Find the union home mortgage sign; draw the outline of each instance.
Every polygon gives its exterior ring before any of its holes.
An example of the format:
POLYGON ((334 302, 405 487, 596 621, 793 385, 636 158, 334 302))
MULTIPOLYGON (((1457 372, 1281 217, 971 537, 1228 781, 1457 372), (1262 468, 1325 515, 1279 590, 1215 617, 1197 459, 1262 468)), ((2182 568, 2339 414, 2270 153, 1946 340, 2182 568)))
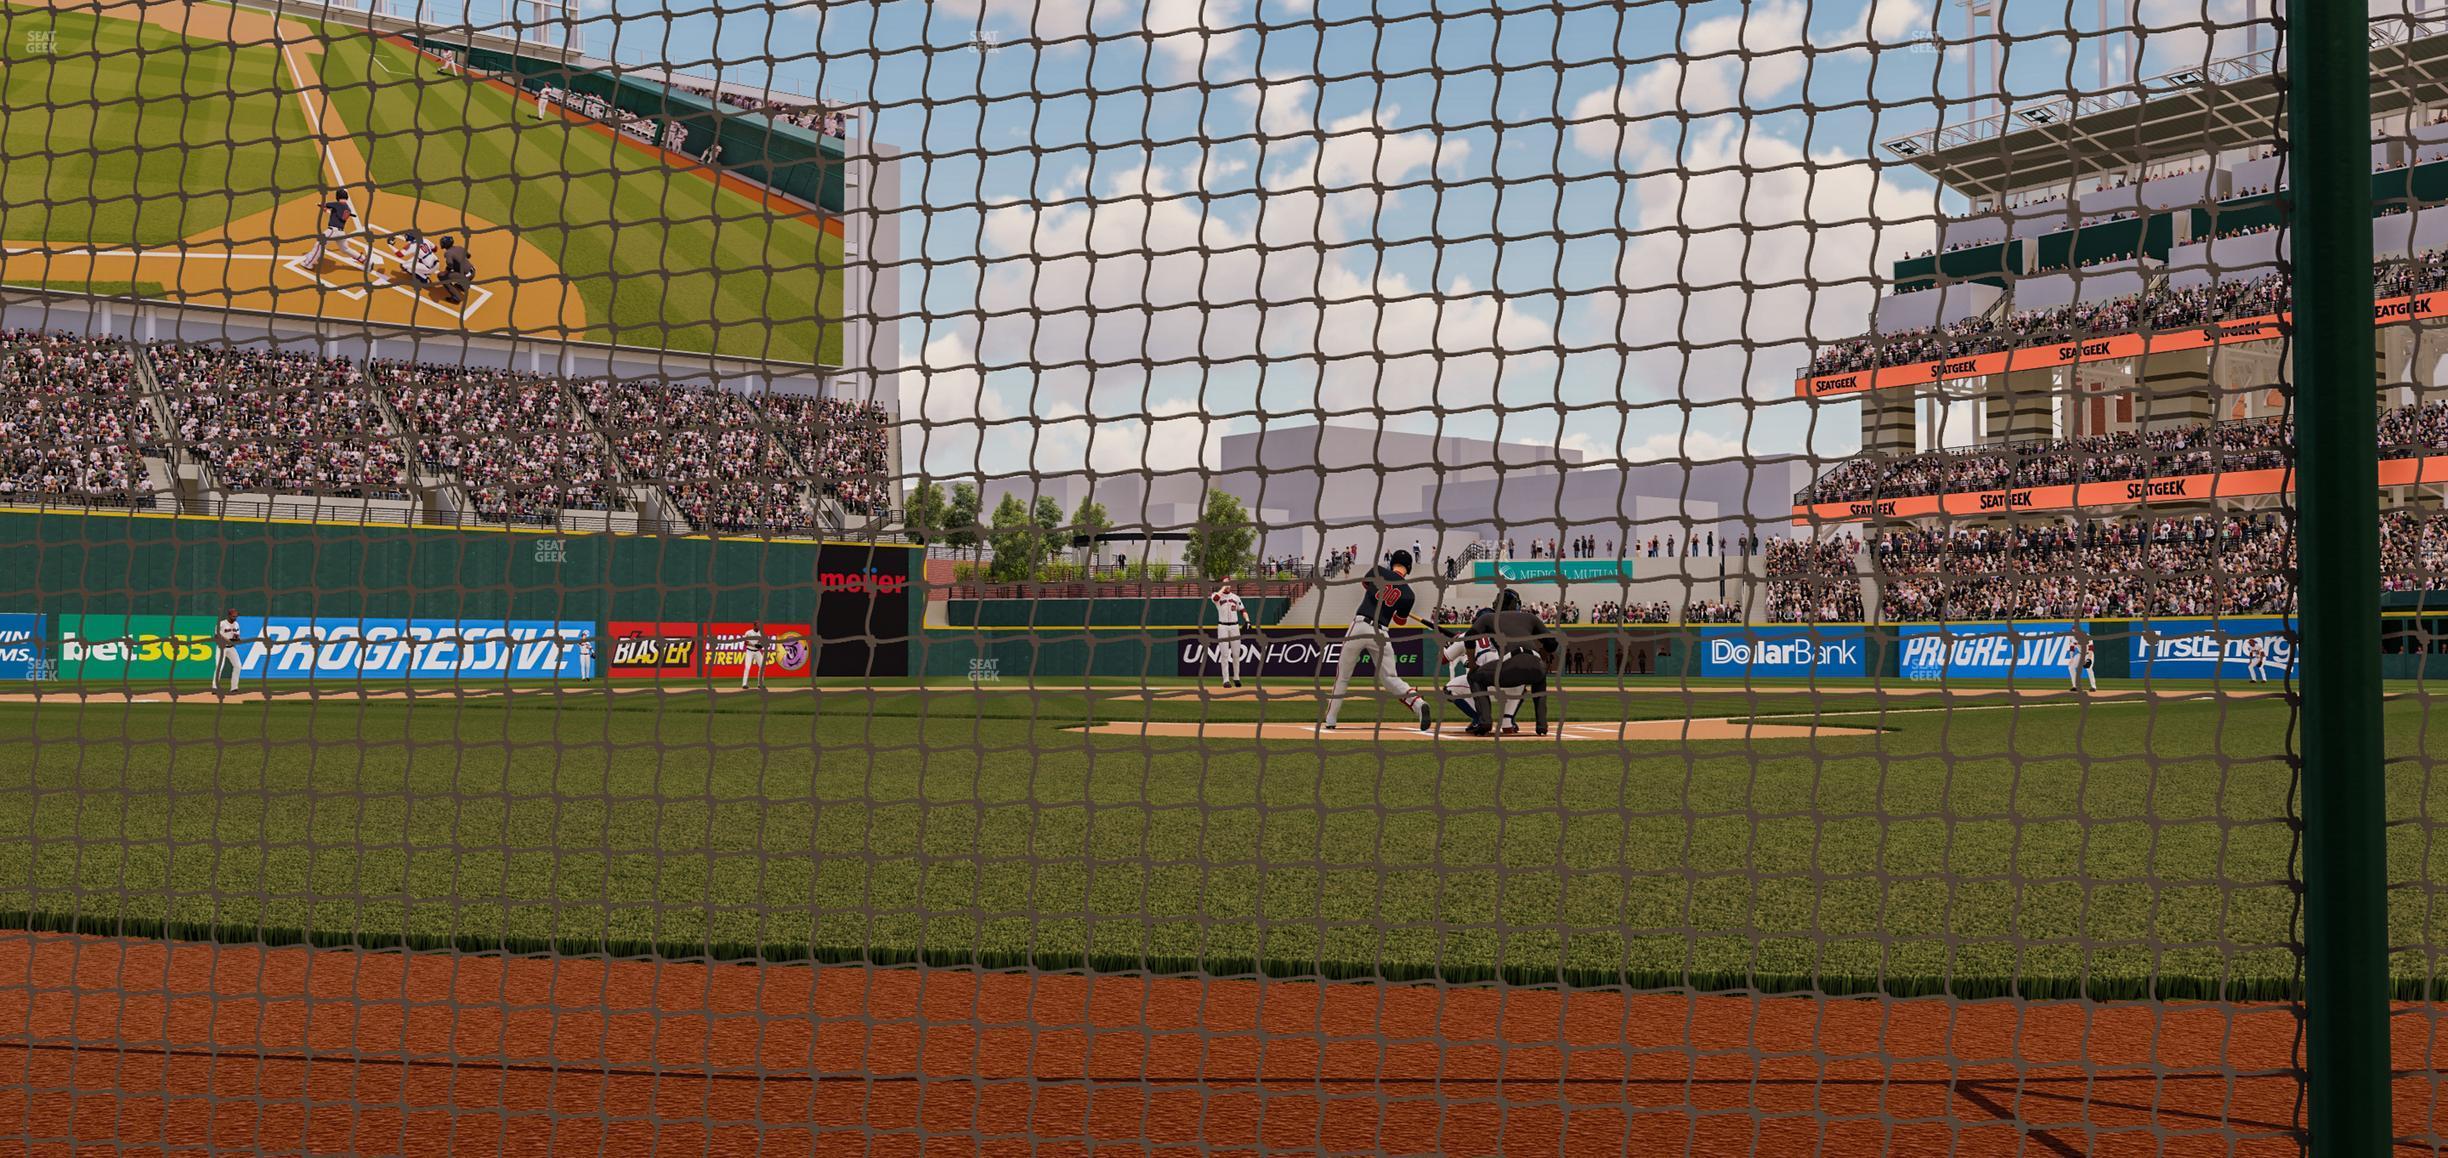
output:
MULTIPOLYGON (((2207 348, 2211 346, 2272 340, 2282 337, 2290 330, 2291 314, 2281 313, 2149 334, 2132 333, 2017 348, 2013 350, 1797 379, 1796 394, 1803 397, 1831 397, 1871 390, 1904 387, 2004 373, 2207 348)), ((2399 324, 2448 312, 2448 290, 2384 300, 2375 304, 2375 322, 2380 325, 2399 324)))
MULTIPOLYGON (((2292 473, 2284 468, 2003 490, 1990 490, 1821 504, 1794 507, 1793 523, 1844 522, 1943 515, 1962 516, 2165 503, 2276 494, 2292 490, 2292 473)), ((2414 459, 2395 459, 2379 463, 2377 487, 2448 483, 2448 456, 2414 459)))

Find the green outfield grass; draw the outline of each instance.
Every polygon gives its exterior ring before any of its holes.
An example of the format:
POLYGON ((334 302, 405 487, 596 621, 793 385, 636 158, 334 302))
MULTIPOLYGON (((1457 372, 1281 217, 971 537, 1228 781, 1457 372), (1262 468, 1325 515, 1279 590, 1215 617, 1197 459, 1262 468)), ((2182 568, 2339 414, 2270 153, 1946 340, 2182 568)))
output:
MULTIPOLYGON (((2286 704, 2276 700, 2057 703, 1932 712, 1929 698, 1700 693, 1696 714, 1899 711, 1835 720, 1885 729, 1869 737, 1738 744, 1265 743, 1082 735, 1087 719, 1315 719, 1316 705, 1123 700, 1015 689, 757 697, 541 695, 466 701, 0 706, 0 904, 17 924, 252 939, 633 952, 1352 974, 2050 995, 2275 996, 2293 985, 2286 704)), ((2419 758, 2392 764, 2392 816, 2413 819, 2448 807, 2448 790, 2419 758)), ((2448 874, 2419 825, 2392 829, 2392 880, 2434 885, 2448 874)), ((2427 947, 2447 933, 2418 888, 2398 892, 2394 944, 2427 947)), ((2387 708, 2394 755, 2423 752, 2428 701, 2407 696, 2387 708)), ((2425 950, 2404 949, 2395 963, 2409 993, 2427 983, 2425 950)), ((1672 697, 1644 696, 1622 706, 1650 716, 1672 697)))
POLYGON ((297 101, 282 96, 289 86, 274 49, 184 38, 155 26, 80 13, 0 5, 0 239, 99 246, 162 245, 258 212, 316 185, 319 160, 297 101))

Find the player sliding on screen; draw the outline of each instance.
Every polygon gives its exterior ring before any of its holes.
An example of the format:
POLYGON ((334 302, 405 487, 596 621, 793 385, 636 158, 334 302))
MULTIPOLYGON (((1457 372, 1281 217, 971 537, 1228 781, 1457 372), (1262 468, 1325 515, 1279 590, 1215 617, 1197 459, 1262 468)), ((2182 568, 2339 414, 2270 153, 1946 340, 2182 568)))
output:
POLYGON ((1406 580, 1413 561, 1409 552, 1396 550, 1384 566, 1374 567, 1362 579, 1363 597, 1344 636, 1336 664, 1336 679, 1320 729, 1334 730, 1352 678, 1363 655, 1370 656, 1377 684, 1416 712, 1422 732, 1434 727, 1431 705, 1398 674, 1389 631, 1406 623, 1417 598, 1406 580))

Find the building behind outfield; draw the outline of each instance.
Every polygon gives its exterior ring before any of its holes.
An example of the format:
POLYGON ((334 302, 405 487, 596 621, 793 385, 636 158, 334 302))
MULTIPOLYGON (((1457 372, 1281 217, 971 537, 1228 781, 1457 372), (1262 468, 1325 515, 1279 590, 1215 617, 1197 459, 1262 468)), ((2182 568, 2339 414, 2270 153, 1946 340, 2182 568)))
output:
POLYGON ((1166 535, 1194 523, 1201 497, 1210 486, 1237 496, 1262 524, 1262 554, 1315 559, 1325 551, 1357 546, 1367 559, 1383 550, 1409 549, 1415 539, 1437 556, 1457 554, 1467 543, 1512 537, 1526 556, 1529 540, 1589 535, 1621 542, 1695 533, 1729 539, 1785 522, 1793 490, 1808 480, 1808 463, 1798 460, 1591 464, 1585 452, 1549 445, 1310 423, 1222 437, 1216 468, 993 479, 984 490, 989 510, 1005 494, 1054 497, 1069 512, 1086 496, 1102 503, 1118 528, 1152 531, 1156 556, 1165 558, 1166 535))

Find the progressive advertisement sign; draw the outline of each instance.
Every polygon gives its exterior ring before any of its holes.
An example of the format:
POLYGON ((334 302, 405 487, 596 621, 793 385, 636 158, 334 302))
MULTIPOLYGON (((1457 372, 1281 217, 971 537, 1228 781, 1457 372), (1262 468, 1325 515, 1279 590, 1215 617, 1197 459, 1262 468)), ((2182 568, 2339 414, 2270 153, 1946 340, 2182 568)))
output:
POLYGON ((1868 643, 1863 627, 1796 627, 1726 626, 1701 629, 1699 642, 1701 675, 1711 677, 1769 677, 1799 679, 1818 677, 1859 677, 1866 674, 1868 643))
POLYGON ((2067 677, 2068 661, 2077 646, 2079 624, 2063 621, 1974 624, 1909 624, 1900 626, 1898 672, 1909 680, 1943 680, 1951 678, 2049 678, 2062 681, 2067 677))
MULTIPOLYGON (((1245 630, 1237 645, 1242 651, 1242 673, 1247 678, 1262 678, 1331 679, 1343 649, 1343 628, 1267 627, 1245 630)), ((1178 676, 1220 676, 1223 644, 1209 631, 1186 631, 1179 633, 1175 650, 1178 676)), ((1431 651, 1423 628, 1395 629, 1391 634, 1396 671, 1407 677, 1425 677, 1428 673, 1427 659, 1431 651)), ((1364 656, 1354 678, 1374 677, 1374 663, 1364 656)))
MULTIPOLYGON (((2072 485, 1831 503, 1795 507, 1793 521, 1798 524, 1947 515, 1957 516, 2155 504, 2278 494, 2292 490, 2292 471, 2277 468, 2148 479, 2094 482, 2072 485)), ((2377 487, 2448 484, 2448 455, 2415 459, 2394 459, 2378 464, 2377 487)))
POLYGON ((2250 651, 2257 642, 2265 656, 2264 674, 2274 679, 2292 672, 2297 658, 2291 636, 2295 621, 2279 617, 2238 617, 2200 620, 2160 620, 2134 623, 2130 642, 2133 674, 2140 678, 2243 679, 2249 675, 2250 651))
MULTIPOLYGON (((531 620, 457 620, 366 617, 328 618, 240 616, 239 668, 246 678, 261 680, 302 679, 358 680, 587 679, 593 675, 585 646, 598 630, 593 623, 531 620)), ((210 648, 206 646, 201 672, 209 676, 210 648)), ((200 620, 208 636, 212 620, 200 620)))
POLYGON ((175 615, 58 615, 59 640, 57 678, 69 681, 164 681, 174 679, 208 679, 212 673, 214 617, 175 615))
MULTIPOLYGON (((2136 357, 2146 354, 2195 350, 2219 345, 2275 340, 2291 331, 2291 313, 2281 313, 2150 334, 2126 333, 2063 343, 2036 345, 2007 351, 1797 379, 1795 389, 1800 397, 1829 397, 1871 390, 1921 385, 1941 381, 2136 357)), ((2375 303, 2375 325, 2402 324, 2448 311, 2448 290, 2383 300, 2375 303)))

